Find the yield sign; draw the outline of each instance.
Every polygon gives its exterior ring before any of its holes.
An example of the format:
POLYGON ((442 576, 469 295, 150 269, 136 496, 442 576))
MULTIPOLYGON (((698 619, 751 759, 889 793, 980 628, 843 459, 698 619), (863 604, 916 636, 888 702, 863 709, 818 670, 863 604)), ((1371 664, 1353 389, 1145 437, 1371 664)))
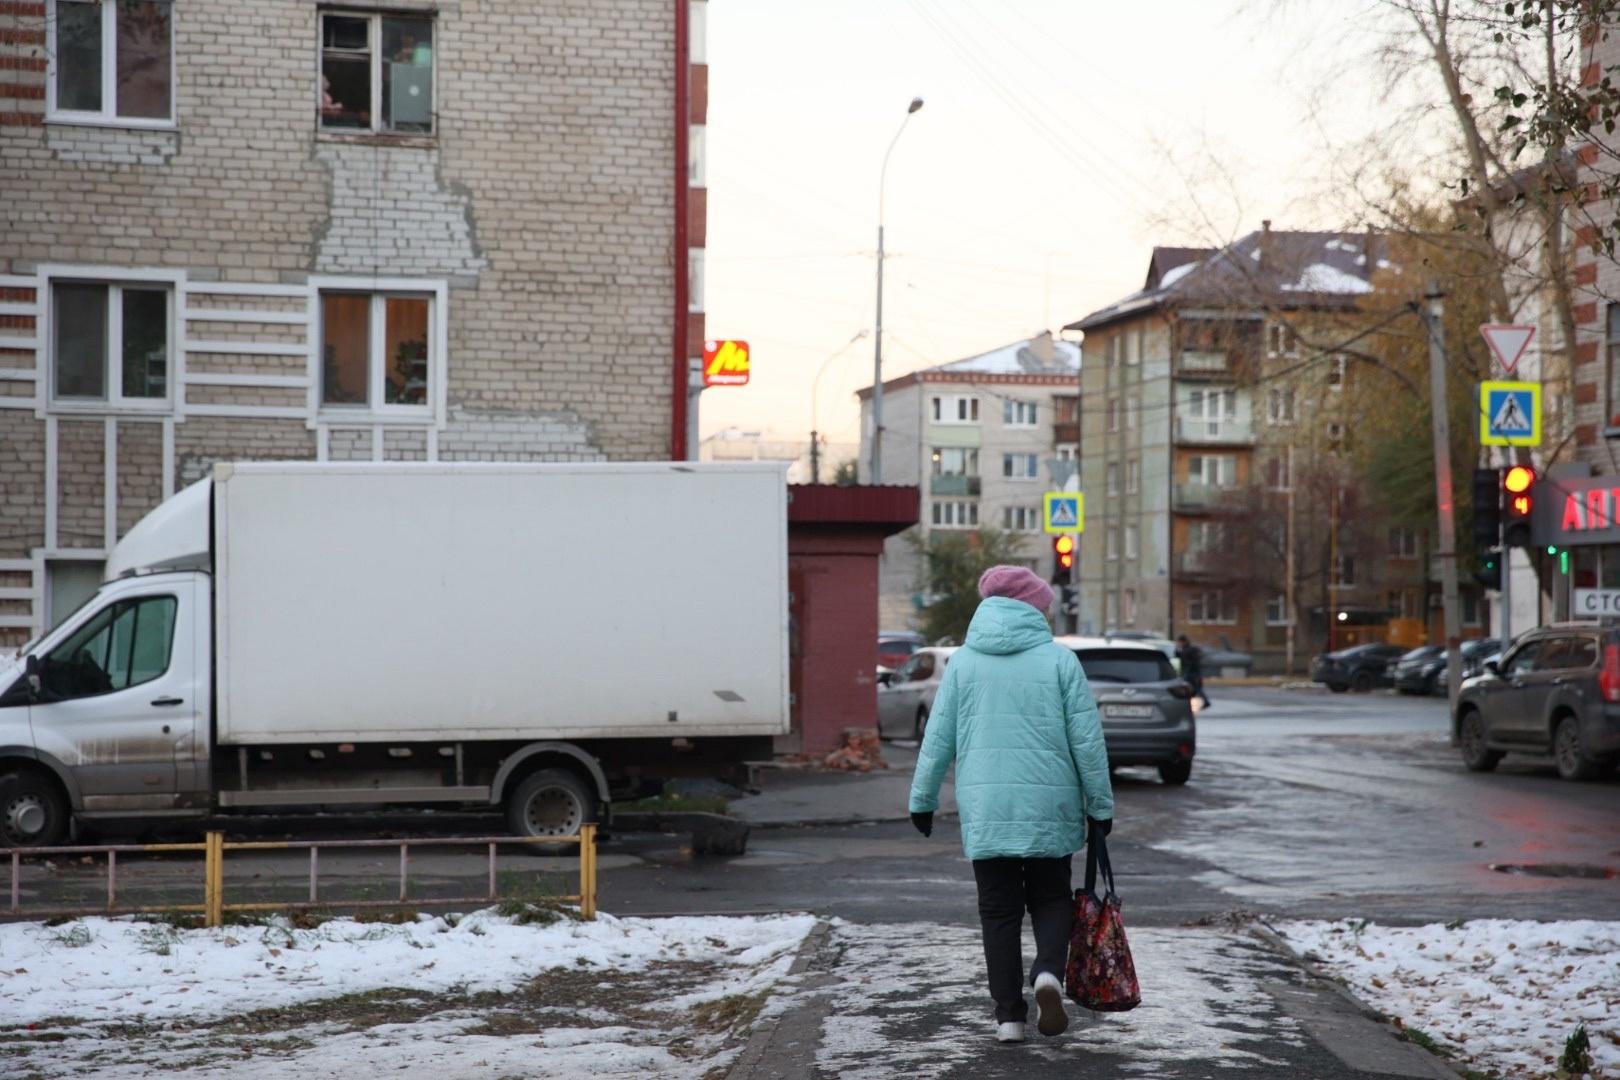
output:
POLYGON ((1511 375, 1515 373, 1516 366, 1537 330, 1534 325, 1482 324, 1480 330, 1488 346, 1507 374, 1511 375))

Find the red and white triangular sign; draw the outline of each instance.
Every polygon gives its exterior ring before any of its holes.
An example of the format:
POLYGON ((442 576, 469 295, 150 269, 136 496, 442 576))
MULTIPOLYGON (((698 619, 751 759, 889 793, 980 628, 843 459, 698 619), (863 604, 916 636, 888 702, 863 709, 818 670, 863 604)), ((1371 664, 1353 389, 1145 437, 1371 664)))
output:
POLYGON ((1502 366, 1503 370, 1510 375, 1515 372, 1516 366, 1536 332, 1536 327, 1532 325, 1482 324, 1480 331, 1490 349, 1502 366))

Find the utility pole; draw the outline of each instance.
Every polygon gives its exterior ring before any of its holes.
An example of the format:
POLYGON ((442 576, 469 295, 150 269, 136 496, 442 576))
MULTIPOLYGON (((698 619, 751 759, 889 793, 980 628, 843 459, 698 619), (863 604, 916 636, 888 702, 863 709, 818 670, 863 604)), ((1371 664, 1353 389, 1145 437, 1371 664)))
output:
POLYGON ((906 115, 884 155, 880 178, 880 185, 877 242, 876 297, 874 336, 874 377, 871 401, 872 435, 868 483, 882 484, 882 466, 881 447, 883 431, 883 382, 882 371, 884 238, 884 198, 887 167, 894 148, 904 131, 909 118, 923 107, 923 98, 917 97, 910 103, 906 115))
POLYGON ((1438 523, 1439 548, 1437 552, 1441 570, 1444 626, 1447 649, 1447 686, 1450 705, 1454 708, 1459 694, 1461 678, 1460 645, 1460 617, 1454 516, 1454 498, 1449 439, 1449 421, 1443 334, 1443 295, 1434 281, 1429 281, 1425 296, 1426 305, 1420 309, 1429 340, 1432 430, 1438 523))
POLYGON ((1287 518, 1285 550, 1285 608, 1286 627, 1285 665, 1287 673, 1292 675, 1294 671, 1296 643, 1296 600, 1295 501, 1294 445, 1290 442, 1286 458, 1287 476, 1287 518))
POLYGON ((810 434, 810 459, 811 483, 815 485, 820 483, 819 458, 819 436, 817 431, 812 430, 810 434))

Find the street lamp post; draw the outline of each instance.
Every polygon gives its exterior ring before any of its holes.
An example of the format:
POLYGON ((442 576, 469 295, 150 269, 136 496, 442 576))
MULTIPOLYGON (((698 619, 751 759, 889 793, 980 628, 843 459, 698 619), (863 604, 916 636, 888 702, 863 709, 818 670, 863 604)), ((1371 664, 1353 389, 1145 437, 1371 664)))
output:
POLYGON ((811 484, 820 484, 820 464, 818 420, 818 405, 820 381, 831 363, 867 334, 865 329, 859 331, 842 347, 830 355, 822 364, 813 380, 811 406, 812 427, 810 433, 810 450, 811 484))
POLYGON ((869 483, 882 483, 881 445, 883 430, 882 410, 883 396, 882 353, 883 326, 882 322, 883 304, 884 228, 883 222, 886 173, 890 157, 911 116, 923 107, 923 98, 915 97, 910 103, 905 117, 886 151, 880 173, 880 187, 877 245, 876 307, 874 337, 874 378, 872 400, 872 434, 869 483))

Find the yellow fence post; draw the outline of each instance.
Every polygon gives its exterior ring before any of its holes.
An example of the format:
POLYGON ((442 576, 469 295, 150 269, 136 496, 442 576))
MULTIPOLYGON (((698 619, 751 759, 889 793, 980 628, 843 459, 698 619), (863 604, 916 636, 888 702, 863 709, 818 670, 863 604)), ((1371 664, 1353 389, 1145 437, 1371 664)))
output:
POLYGON ((223 880, 223 834, 219 831, 208 831, 206 835, 205 852, 205 925, 209 927, 220 927, 223 921, 223 900, 222 896, 223 880))
POLYGON ((596 916, 596 894, 597 890, 596 869, 596 824, 586 823, 580 827, 580 908, 582 920, 593 921, 596 916))

